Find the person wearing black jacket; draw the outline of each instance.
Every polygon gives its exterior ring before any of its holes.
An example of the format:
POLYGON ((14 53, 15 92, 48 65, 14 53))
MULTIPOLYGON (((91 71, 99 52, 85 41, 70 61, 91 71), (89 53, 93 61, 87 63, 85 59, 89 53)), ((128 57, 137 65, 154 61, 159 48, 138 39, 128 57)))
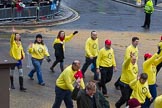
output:
POLYGON ((79 89, 81 88, 77 85, 73 91, 72 94, 72 99, 77 101, 77 108, 110 108, 109 102, 106 99, 103 95, 98 89, 97 91, 96 83, 92 81, 91 81, 89 82, 88 82, 85 89, 79 89))
POLYGON ((51 71, 54 72, 54 68, 59 62, 60 64, 61 73, 64 69, 64 55, 65 47, 65 43, 71 40, 78 32, 79 31, 74 31, 74 32, 67 36, 65 36, 65 32, 63 31, 59 31, 57 38, 55 39, 53 43, 53 47, 55 51, 55 57, 56 59, 50 68, 51 71))

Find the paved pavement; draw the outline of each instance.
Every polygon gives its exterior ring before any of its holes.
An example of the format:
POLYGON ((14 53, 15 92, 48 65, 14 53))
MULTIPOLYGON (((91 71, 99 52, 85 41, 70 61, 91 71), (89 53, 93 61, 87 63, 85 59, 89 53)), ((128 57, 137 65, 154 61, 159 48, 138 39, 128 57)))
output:
MULTIPOLYGON (((30 70, 31 69, 27 67, 27 62, 28 64, 27 57, 28 57, 26 54, 26 58, 23 63, 24 73, 24 80, 25 86, 28 89, 26 93, 23 93, 19 91, 18 78, 18 73, 15 73, 15 84, 16 88, 15 90, 11 90, 10 95, 10 108, 51 108, 51 107, 53 103, 55 94, 54 93, 54 87, 55 81, 58 76, 60 72, 59 66, 56 67, 56 73, 51 73, 49 70, 51 63, 49 65, 45 60, 42 66, 43 72, 43 76, 47 86, 43 87, 38 85, 36 76, 34 76, 35 80, 33 81, 29 80, 27 76, 27 75, 30 70)), ((69 43, 67 43, 65 64, 66 66, 70 64, 74 59, 80 59, 83 64, 84 60, 84 42, 89 34, 91 32, 89 31, 79 31, 86 34, 81 34, 78 38, 69 43)), ((112 32, 104 33, 102 32, 104 31, 100 31, 99 34, 103 33, 102 36, 106 36, 101 39, 100 42, 102 47, 103 46, 102 42, 103 42, 107 35, 108 33, 110 38, 114 41, 113 46, 115 49, 118 59, 117 57, 118 64, 121 64, 123 58, 122 57, 124 53, 125 48, 128 43, 125 43, 130 41, 130 34, 132 34, 133 33, 128 33, 128 37, 125 37, 126 33, 122 33, 118 34, 115 32, 116 36, 111 36, 112 32), (125 39, 121 39, 121 35, 122 36, 124 35, 125 39), (120 42, 125 41, 122 43, 120 42)), ((145 35, 145 34, 141 35, 141 33, 136 33, 137 36, 141 36, 140 42, 141 41, 140 47, 140 54, 141 52, 140 58, 142 58, 142 54, 147 51, 148 51, 147 45, 149 45, 146 43, 150 43, 151 45, 149 49, 151 49, 151 51, 155 51, 156 45, 156 41, 157 43, 159 39, 155 38, 161 34, 157 34, 153 36, 150 34, 145 35)), ((110 108, 114 108, 114 104, 119 97, 120 93, 120 92, 115 90, 113 84, 117 77, 116 75, 112 80, 111 84, 108 84, 108 91, 110 91, 110 96, 109 100, 112 105, 112 107, 110 108)), ((27 32, 23 32, 22 37, 23 44, 25 51, 29 43, 34 41, 34 36, 38 33, 42 32, 41 29, 38 31, 34 31, 32 34, 29 29, 25 31, 27 32)), ((51 55, 51 58, 54 60, 52 44, 53 39, 57 36, 52 34, 57 34, 58 30, 53 32, 49 30, 46 30, 44 34, 46 34, 44 40, 48 45, 49 50, 51 55), (51 34, 47 33, 51 32, 51 34)), ((10 33, 4 35, 1 30, 0 47, 0 49, 2 49, 0 54, 7 54, 9 50, 9 39, 10 33)), ((90 79, 91 79, 93 74, 89 71, 87 71, 86 76, 87 74, 86 81, 90 79)), ((161 89, 162 87, 160 79, 159 82, 159 86, 158 91, 162 91, 161 89)), ((65 108, 64 102, 61 107, 61 108, 65 108)), ((142 59, 138 60, 142 63, 142 59)), ((67 34, 71 32, 73 31, 68 32, 66 31, 67 34)), ((159 80, 161 76, 159 74, 159 80)), ((76 104, 75 107, 76 108, 76 104)))

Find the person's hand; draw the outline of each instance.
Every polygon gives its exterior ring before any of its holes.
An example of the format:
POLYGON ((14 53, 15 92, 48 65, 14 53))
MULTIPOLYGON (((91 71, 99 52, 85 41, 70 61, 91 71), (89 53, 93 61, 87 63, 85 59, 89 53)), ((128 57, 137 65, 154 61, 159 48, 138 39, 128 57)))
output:
POLYGON ((51 62, 51 60, 49 56, 48 56, 46 60, 48 61, 46 62, 51 62))
POLYGON ((138 75, 137 78, 138 81, 140 79, 140 75, 138 75))
POLYGON ((29 48, 32 48, 33 44, 34 43, 30 43, 29 46, 29 48))
POLYGON ((114 72, 117 72, 117 69, 115 65, 114 68, 114 72))
POLYGON ((96 70, 97 73, 100 73, 100 71, 98 67, 96 70))
POLYGON ((16 31, 14 27, 12 27, 12 32, 15 33, 16 31))
POLYGON ((81 79, 79 77, 76 81, 77 85, 77 88, 80 88, 81 83, 81 79))
POLYGON ((135 54, 135 53, 130 52, 130 56, 131 58, 136 55, 135 54))
POLYGON ((158 48, 157 54, 160 54, 161 50, 159 45, 158 48))
POLYGON ((73 34, 74 35, 78 33, 78 31, 74 31, 73 34))
POLYGON ((148 100, 152 101, 153 99, 153 97, 152 97, 148 100))
POLYGON ((91 61, 93 58, 94 57, 90 57, 91 61))

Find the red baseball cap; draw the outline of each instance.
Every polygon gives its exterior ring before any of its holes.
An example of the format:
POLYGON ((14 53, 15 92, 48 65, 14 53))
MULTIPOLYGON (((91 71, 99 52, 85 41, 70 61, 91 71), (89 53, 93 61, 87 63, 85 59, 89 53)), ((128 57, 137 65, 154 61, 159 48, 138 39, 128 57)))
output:
POLYGON ((111 40, 107 39, 106 41, 105 39, 105 45, 111 45, 111 40))
POLYGON ((151 58, 152 56, 153 55, 149 53, 145 53, 144 56, 144 58, 151 58))

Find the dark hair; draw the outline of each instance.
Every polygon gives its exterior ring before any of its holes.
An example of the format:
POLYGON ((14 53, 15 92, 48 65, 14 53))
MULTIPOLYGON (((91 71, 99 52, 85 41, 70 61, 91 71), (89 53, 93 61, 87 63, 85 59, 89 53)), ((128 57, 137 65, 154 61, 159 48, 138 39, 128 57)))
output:
POLYGON ((38 43, 37 38, 42 38, 42 35, 41 34, 37 34, 36 37, 36 38, 34 42, 35 45, 36 43, 44 45, 43 38, 40 43, 39 41, 38 43))
MULTIPOLYGON (((14 40, 16 40, 16 35, 20 33, 15 32, 17 33, 13 33, 15 34, 14 40)), ((21 36, 19 40, 20 42, 21 40, 21 36)))
POLYGON ((148 78, 148 77, 147 73, 141 73, 140 75, 140 79, 147 80, 148 78))
MULTIPOLYGON (((65 34, 65 32, 61 30, 61 31, 58 32, 57 38, 59 38, 61 34, 61 32, 64 32, 65 34)), ((64 36, 65 36, 65 35, 64 34, 64 36)))
POLYGON ((139 38, 137 37, 133 37, 132 40, 132 42, 136 42, 134 41, 139 40, 139 38))

